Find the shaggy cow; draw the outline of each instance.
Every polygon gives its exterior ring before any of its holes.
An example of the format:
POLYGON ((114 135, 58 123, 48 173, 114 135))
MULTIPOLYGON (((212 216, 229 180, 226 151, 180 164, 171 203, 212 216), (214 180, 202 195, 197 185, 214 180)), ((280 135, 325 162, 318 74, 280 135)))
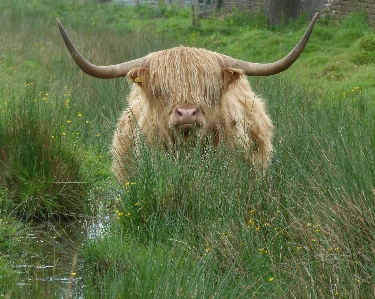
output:
POLYGON ((74 47, 58 19, 57 23, 66 45, 77 65, 86 73, 94 77, 107 79, 127 76, 132 83, 132 89, 128 99, 128 107, 121 115, 114 135, 112 151, 113 157, 113 166, 119 180, 123 182, 127 178, 126 166, 130 161, 130 153, 136 150, 141 137, 151 144, 156 137, 165 147, 174 146, 179 139, 184 143, 197 136, 201 139, 210 139, 216 146, 220 140, 245 148, 247 160, 258 169, 263 170, 269 165, 272 152, 271 140, 273 129, 272 123, 266 112, 264 103, 252 90, 246 76, 264 76, 271 75, 284 71, 295 62, 306 45, 317 18, 316 14, 303 37, 293 50, 284 58, 274 63, 262 64, 243 61, 203 49, 184 47, 177 47, 152 53, 142 58, 111 66, 96 66, 87 61, 74 47))

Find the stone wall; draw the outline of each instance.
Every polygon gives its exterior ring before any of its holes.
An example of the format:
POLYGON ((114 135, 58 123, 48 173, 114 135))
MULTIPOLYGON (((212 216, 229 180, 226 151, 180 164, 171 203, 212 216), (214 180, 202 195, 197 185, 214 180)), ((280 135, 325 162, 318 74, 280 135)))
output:
POLYGON ((331 1, 326 0, 327 4, 326 5, 327 12, 331 13, 336 19, 341 19, 346 16, 352 11, 357 10, 365 9, 366 11, 369 23, 373 26, 375 26, 375 0, 329 0, 331 1))
POLYGON ((257 11, 262 11, 270 18, 271 22, 276 23, 283 19, 286 20, 297 17, 303 12, 307 12, 312 17, 316 12, 320 12, 321 16, 327 13, 332 15, 336 19, 340 19, 346 16, 351 12, 355 10, 365 9, 367 13, 370 24, 375 26, 375 0, 223 0, 223 10, 231 10, 235 8, 242 10, 257 11))

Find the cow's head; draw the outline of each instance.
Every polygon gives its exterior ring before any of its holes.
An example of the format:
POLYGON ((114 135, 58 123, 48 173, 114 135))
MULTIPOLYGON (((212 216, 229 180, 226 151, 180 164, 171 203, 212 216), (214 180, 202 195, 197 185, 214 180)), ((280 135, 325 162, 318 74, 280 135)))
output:
POLYGON ((214 132, 218 121, 222 97, 228 88, 243 74, 242 70, 225 67, 222 55, 203 49, 178 47, 166 50, 153 53, 148 56, 148 67, 138 67, 129 71, 127 76, 133 84, 133 92, 142 95, 137 97, 141 98, 143 107, 147 106, 148 116, 154 119, 158 118, 159 134, 165 128, 170 139, 181 136, 185 141, 191 136, 205 132, 214 132))
POLYGON ((217 121, 223 94, 244 75, 253 76, 268 76, 284 71, 294 63, 301 53, 307 42, 317 19, 318 14, 316 14, 301 40, 289 54, 277 62, 264 64, 247 62, 207 50, 194 48, 178 47, 153 53, 141 58, 115 65, 105 66, 96 66, 86 60, 75 48, 58 19, 57 23, 66 45, 77 65, 86 73, 94 77, 106 79, 126 76, 134 83, 133 88, 143 93, 142 104, 147 105, 149 110, 164 114, 159 116, 165 123, 170 136, 177 133, 185 139, 189 137, 192 131, 198 132, 207 130, 214 131, 212 119, 217 121))

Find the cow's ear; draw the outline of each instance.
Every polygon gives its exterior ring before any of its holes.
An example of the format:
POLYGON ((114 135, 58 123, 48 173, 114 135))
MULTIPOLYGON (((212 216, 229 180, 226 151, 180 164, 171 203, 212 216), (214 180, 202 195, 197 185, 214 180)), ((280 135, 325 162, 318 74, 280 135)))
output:
POLYGON ((149 79, 149 69, 147 68, 133 68, 127 75, 127 77, 134 83, 139 84, 137 85, 143 86, 147 85, 147 83, 149 79))
POLYGON ((243 75, 243 71, 239 69, 229 68, 225 68, 222 70, 223 78, 223 83, 224 89, 226 88, 233 83, 237 82, 241 75, 243 75))

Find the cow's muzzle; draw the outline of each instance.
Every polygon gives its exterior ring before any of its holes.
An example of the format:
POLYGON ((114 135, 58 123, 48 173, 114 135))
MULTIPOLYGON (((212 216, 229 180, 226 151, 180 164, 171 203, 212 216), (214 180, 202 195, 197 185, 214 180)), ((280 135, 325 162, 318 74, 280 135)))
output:
POLYGON ((200 114, 200 111, 198 107, 191 105, 179 105, 174 108, 174 123, 173 121, 174 126, 178 126, 183 129, 189 129, 198 126, 200 126, 199 118, 200 114))

